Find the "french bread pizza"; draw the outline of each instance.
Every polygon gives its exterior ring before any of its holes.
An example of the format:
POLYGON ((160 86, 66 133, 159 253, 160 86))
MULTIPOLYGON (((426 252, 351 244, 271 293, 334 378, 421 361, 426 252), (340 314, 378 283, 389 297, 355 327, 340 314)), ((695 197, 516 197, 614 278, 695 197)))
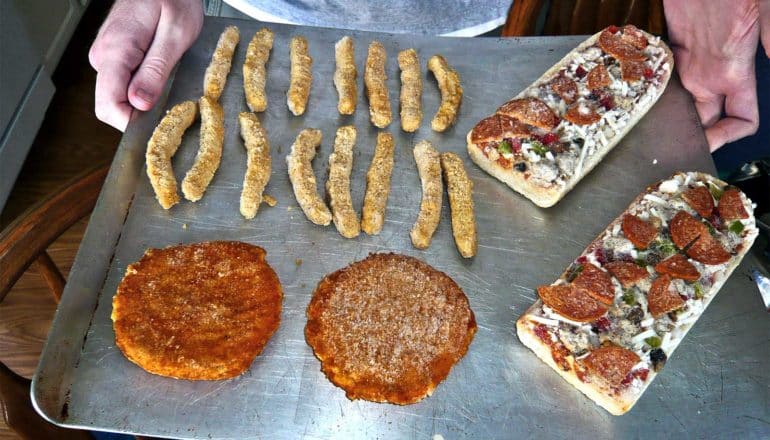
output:
POLYGON ((467 147, 471 159, 484 170, 542 207, 553 206, 599 163, 602 159, 650 109, 662 94, 669 80, 674 64, 672 52, 660 39, 631 25, 621 27, 611 26, 585 40, 533 83, 511 100, 505 103, 492 115, 480 121, 467 135, 467 147))
POLYGON ((739 190, 709 175, 695 172, 680 173, 649 187, 577 257, 555 283, 537 288, 539 298, 517 321, 518 338, 543 361, 579 390, 614 415, 621 415, 631 409, 749 250, 758 234, 751 201, 739 190))

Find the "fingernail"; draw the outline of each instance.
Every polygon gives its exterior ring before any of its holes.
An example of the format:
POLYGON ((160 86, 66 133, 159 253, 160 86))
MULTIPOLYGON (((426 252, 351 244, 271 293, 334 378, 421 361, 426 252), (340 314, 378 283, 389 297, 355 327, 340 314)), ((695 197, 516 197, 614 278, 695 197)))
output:
POLYGON ((137 88, 135 92, 136 96, 147 103, 148 104, 152 104, 154 99, 154 95, 146 90, 141 88, 137 88))

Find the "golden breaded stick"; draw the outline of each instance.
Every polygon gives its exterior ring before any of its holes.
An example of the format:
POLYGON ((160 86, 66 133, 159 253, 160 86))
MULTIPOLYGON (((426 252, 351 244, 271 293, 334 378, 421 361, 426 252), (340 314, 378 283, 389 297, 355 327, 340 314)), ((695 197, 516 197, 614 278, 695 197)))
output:
POLYGON ((401 72, 400 112, 402 129, 407 132, 414 132, 419 128, 423 115, 421 104, 421 97, 423 89, 419 60, 415 49, 408 49, 398 53, 398 61, 401 72))
POLYGON ((477 241, 476 224, 474 210, 474 204, 472 196, 473 183, 469 178, 466 172, 461 158, 456 153, 446 152, 441 154, 440 158, 448 193, 451 210, 451 220, 454 239, 459 252, 465 258, 473 257, 477 251, 477 241))
POLYGON ((243 68, 244 90, 248 107, 254 112, 261 112, 265 110, 267 106, 267 100, 265 92, 266 78, 266 64, 270 55, 274 40, 274 35, 272 31, 266 28, 264 28, 255 33, 248 46, 243 68))
POLYGON ((287 92, 287 104, 290 110, 295 116, 303 114, 305 110, 309 96, 312 80, 312 58, 308 53, 308 44, 306 38, 297 36, 292 38, 290 45, 290 59, 291 63, 290 82, 290 86, 287 92))
POLYGON ((364 75, 366 91, 369 102, 370 118, 372 124, 379 128, 383 128, 390 124, 392 117, 388 88, 386 83, 387 77, 385 70, 387 55, 384 47, 379 41, 373 41, 369 46, 364 75))
POLYGON ((314 129, 305 129, 300 132, 291 148, 291 152, 286 158, 289 176, 294 192, 297 201, 308 219, 312 222, 319 225, 328 225, 332 219, 331 213, 326 205, 317 192, 317 186, 311 163, 321 142, 322 134, 320 130, 314 129))
POLYGON ((433 131, 443 132, 454 123, 462 100, 463 90, 460 83, 460 77, 458 73, 450 67, 442 55, 435 55, 429 59, 428 67, 433 73, 436 78, 441 94, 441 103, 439 108, 431 123, 433 131))
POLYGON ((194 163, 182 181, 182 190, 186 199, 194 202, 201 199, 220 164, 224 138, 224 113, 222 108, 216 100, 207 96, 202 96, 199 101, 199 105, 201 116, 200 139, 200 146, 194 163))
POLYGON ((223 32, 219 39, 211 60, 210 64, 207 68, 204 75, 204 95, 212 98, 218 100, 225 86, 228 73, 230 72, 232 60, 235 49, 239 41, 239 29, 235 26, 228 26, 223 32))
POLYGON ((355 112, 357 100, 357 71, 354 58, 354 43, 351 37, 345 36, 335 44, 335 50, 336 68, 334 76, 334 83, 339 96, 338 105, 338 110, 340 114, 349 115, 355 112))
POLYGON ((428 141, 423 140, 414 147, 414 155, 421 181, 422 191, 422 197, 419 214, 410 234, 414 248, 425 249, 429 247, 433 235, 439 223, 442 204, 443 188, 441 177, 441 168, 439 152, 428 141))
POLYGON ((353 150, 356 140, 356 130, 354 126, 344 126, 337 129, 333 152, 329 158, 329 175, 326 184, 326 189, 330 202, 330 206, 333 217, 333 221, 337 229, 342 236, 348 238, 354 238, 360 234, 360 224, 358 216, 353 207, 350 189, 350 177, 353 161, 353 150))
POLYGON ((265 129, 261 126, 256 114, 249 112, 240 112, 239 117, 240 132, 247 152, 247 169, 244 177, 242 193, 240 199, 240 211, 243 216, 248 219, 254 218, 263 199, 263 192, 269 180, 271 171, 271 164, 270 147, 265 129))
POLYGON ((171 159, 180 145, 184 132, 194 122, 197 112, 197 107, 194 101, 186 101, 176 105, 170 110, 166 114, 155 129, 147 145, 146 155, 147 173, 159 203, 164 209, 168 209, 179 202, 180 198, 177 192, 177 182, 172 169, 171 159))
POLYGON ((377 142, 373 158, 366 176, 367 185, 363 205, 363 212, 361 225, 364 232, 370 235, 376 235, 381 232, 384 222, 386 207, 390 189, 391 176, 394 163, 394 147, 393 138, 390 133, 380 132, 377 138, 377 142))

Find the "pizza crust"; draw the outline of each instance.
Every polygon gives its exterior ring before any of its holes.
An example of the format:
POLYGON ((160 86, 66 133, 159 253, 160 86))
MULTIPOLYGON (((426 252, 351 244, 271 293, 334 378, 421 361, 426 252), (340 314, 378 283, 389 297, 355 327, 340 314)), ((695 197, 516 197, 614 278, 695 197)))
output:
MULTIPOLYGON (((574 370, 564 371, 553 360, 550 346, 542 341, 532 330, 532 323, 538 323, 530 319, 543 304, 539 298, 516 322, 517 334, 521 342, 569 383, 613 415, 621 415, 629 411, 635 404, 658 374, 650 368, 647 380, 642 385, 638 392, 626 392, 616 396, 610 396, 595 384, 581 381, 574 370)), ((713 285, 704 292, 703 307, 699 319, 724 284, 751 248, 758 234, 758 229, 754 226, 744 238, 742 250, 735 255, 726 266, 723 275, 714 281, 713 285)), ((622 223, 622 219, 629 209, 641 201, 645 195, 657 189, 662 181, 659 181, 647 187, 645 191, 635 198, 624 211, 603 230, 598 235, 584 250, 581 255, 586 253, 602 242, 603 237, 607 231, 622 223)), ((683 174, 691 174, 695 180, 703 181, 710 180, 720 185, 726 185, 726 183, 705 173, 697 172, 684 173, 680 171, 670 178, 683 174)), ((670 357, 698 320, 693 321, 680 327, 681 338, 671 346, 668 356, 670 357)), ((747 198, 743 197, 744 206, 753 221, 753 208, 747 198)), ((569 268, 558 278, 565 281, 569 274, 569 268)), ((570 366, 575 365, 573 356, 566 356, 570 366)))
POLYGON ((525 179, 523 173, 516 173, 509 169, 505 168, 498 163, 487 158, 480 149, 470 142, 470 133, 468 133, 468 152, 471 159, 482 169, 494 177, 503 182, 516 191, 524 195, 540 207, 549 207, 553 205, 561 198, 559 188, 555 185, 548 187, 538 186, 529 179, 525 179))
MULTIPOLYGON (((632 407, 635 402, 619 397, 611 397, 605 394, 595 384, 582 382, 578 377, 574 369, 566 371, 557 366, 552 357, 550 347, 544 343, 535 335, 530 326, 525 314, 516 323, 518 337, 523 344, 529 348, 545 363, 553 369, 570 384, 613 415, 622 415, 632 407)), ((573 364, 574 360, 570 355, 567 361, 573 364)))
MULTIPOLYGON (((667 85, 674 67, 674 57, 670 49, 664 44, 659 45, 665 52, 665 59, 663 63, 669 63, 670 69, 662 75, 660 79, 661 83, 655 95, 644 105, 637 105, 625 126, 604 146, 597 143, 595 152, 587 157, 579 173, 571 176, 563 186, 552 184, 548 186, 539 185, 525 178, 523 174, 505 168, 496 161, 488 159, 477 145, 471 141, 472 128, 468 133, 466 138, 468 151, 471 158, 480 168, 531 200, 540 207, 551 207, 564 197, 584 177, 614 148, 659 99, 667 85)), ((518 94, 513 99, 525 97, 531 89, 535 88, 551 80, 562 68, 566 67, 575 55, 591 46, 596 44, 601 32, 590 37, 579 45, 548 70, 537 80, 518 94)), ((648 39, 656 37, 641 30, 648 39)))

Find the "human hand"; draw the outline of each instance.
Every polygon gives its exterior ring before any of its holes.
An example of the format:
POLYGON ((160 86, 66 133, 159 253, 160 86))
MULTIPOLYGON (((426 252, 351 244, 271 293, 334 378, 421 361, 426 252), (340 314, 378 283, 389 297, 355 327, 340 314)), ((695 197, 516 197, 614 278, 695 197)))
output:
POLYGON ((95 112, 98 119, 120 130, 125 130, 134 109, 145 111, 151 109, 159 97, 171 71, 183 54, 192 44, 200 33, 203 21, 203 8, 201 0, 117 0, 98 33, 89 53, 89 61, 97 73, 95 92, 95 112))
MULTIPOLYGON (((691 92, 695 99, 695 105, 704 128, 711 152, 727 143, 755 133, 759 124, 755 71, 755 58, 760 35, 759 18, 759 4, 768 0, 664 0, 664 9, 678 72, 685 88, 691 92)), ((763 40, 770 43, 770 36, 763 34, 763 40)))

